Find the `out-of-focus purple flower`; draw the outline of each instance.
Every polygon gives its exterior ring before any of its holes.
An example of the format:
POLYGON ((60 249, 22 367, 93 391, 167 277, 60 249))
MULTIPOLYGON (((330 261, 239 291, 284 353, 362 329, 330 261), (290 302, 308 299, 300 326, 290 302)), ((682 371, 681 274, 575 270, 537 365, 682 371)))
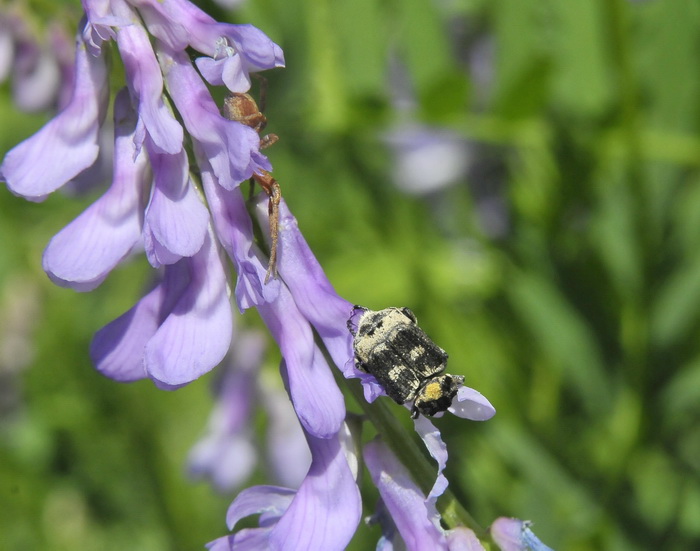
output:
POLYGON ((190 474, 195 477, 208 476, 219 491, 226 492, 235 490, 247 480, 259 463, 259 446, 255 442, 255 435, 252 429, 256 406, 261 403, 268 415, 266 429, 267 438, 265 452, 272 480, 284 486, 294 488, 300 485, 309 468, 311 457, 304 434, 290 402, 280 385, 263 379, 264 375, 260 370, 266 344, 263 335, 256 331, 235 328, 230 354, 218 386, 216 406, 210 416, 206 435, 191 449, 188 461, 190 474))
POLYGON ((301 426, 295 414, 292 404, 284 392, 275 385, 268 385, 263 383, 260 389, 263 405, 267 413, 268 421, 266 436, 266 458, 268 467, 273 480, 283 486, 295 488, 299 486, 308 470, 312 457, 301 426))
POLYGON ((4 13, 0 13, 0 83, 3 83, 9 76, 11 72, 15 49, 14 39, 11 19, 9 15, 4 13))
POLYGON ((393 179, 397 187, 407 193, 421 195, 432 193, 454 184, 465 177, 471 162, 471 152, 464 138, 448 130, 432 128, 412 123, 398 127, 386 136, 386 140, 394 152, 394 165, 393 179))
POLYGON ((465 527, 457 527, 457 528, 447 531, 446 535, 449 551, 486 551, 482 544, 473 531, 465 527))
POLYGON ((190 474, 195 477, 209 476, 217 489, 221 491, 235 490, 249 478, 257 463, 258 453, 255 446, 252 425, 253 403, 256 399, 256 382, 265 347, 264 337, 259 333, 251 331, 246 332, 238 331, 231 348, 231 356, 221 382, 216 405, 209 419, 207 434, 191 449, 188 461, 190 474))
POLYGON ((11 77, 13 102, 21 111, 32 112, 64 107, 70 97, 70 86, 73 80, 73 68, 74 49, 72 41, 68 39, 64 30, 56 24, 50 24, 44 37, 35 36, 32 30, 37 26, 28 20, 28 14, 20 9, 0 8, 0 83, 11 77))
POLYGON ((494 540, 502 551, 554 551, 540 541, 530 528, 532 524, 528 521, 523 521, 513 518, 500 517, 493 522, 490 529, 491 535, 494 540))
POLYGON ((272 486, 258 486, 242 491, 230 506, 227 516, 227 524, 232 530, 241 518, 260 513, 258 528, 244 529, 210 543, 207 547, 215 551, 232 550, 248 550, 255 551, 271 549, 287 550, 308 549, 321 549, 331 551, 345 549, 355 531, 361 517, 361 503, 359 491, 356 484, 357 462, 353 450, 345 445, 349 438, 346 428, 334 436, 326 439, 315 438, 307 433, 307 439, 312 456, 312 463, 306 476, 298 490, 272 486))

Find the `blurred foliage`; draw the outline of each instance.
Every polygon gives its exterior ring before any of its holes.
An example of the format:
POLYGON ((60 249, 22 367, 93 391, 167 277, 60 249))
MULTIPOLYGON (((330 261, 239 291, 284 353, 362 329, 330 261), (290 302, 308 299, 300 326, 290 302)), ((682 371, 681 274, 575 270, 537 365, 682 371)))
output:
MULTIPOLYGON (((501 514, 532 520, 541 539, 557 550, 642 549, 686 550, 700 547, 700 196, 699 70, 700 7, 688 0, 562 2, 535 0, 250 0, 231 14, 209 1, 200 4, 217 18, 257 25, 285 49, 287 68, 268 73, 267 128, 281 139, 268 153, 288 204, 338 292, 349 300, 376 309, 392 305, 410 306, 430 335, 450 353, 450 370, 487 395, 499 413, 483 425, 447 417, 437 421, 451 450, 447 474, 454 492, 484 527, 501 514), (405 195, 394 184, 394 160, 384 137, 409 120, 459 133, 470 170, 451 187, 420 196, 405 195)), ((183 473, 187 451, 201 432, 211 405, 210 376, 174 393, 160 392, 147 382, 125 386, 106 380, 92 370, 87 353, 91 334, 138 299, 149 276, 144 261, 120 269, 92 294, 78 294, 52 286, 41 270, 41 252, 49 238, 90 202, 56 194, 40 205, 30 204, 0 192, 0 339, 20 338, 19 352, 1 364, 0 549, 194 549, 225 533, 224 512, 233 496, 218 496, 204 483, 190 484, 183 473)), ((43 119, 14 112, 7 83, 0 94, 0 154, 39 127, 43 119)), ((377 532, 361 526, 352 549, 373 548, 377 532)))

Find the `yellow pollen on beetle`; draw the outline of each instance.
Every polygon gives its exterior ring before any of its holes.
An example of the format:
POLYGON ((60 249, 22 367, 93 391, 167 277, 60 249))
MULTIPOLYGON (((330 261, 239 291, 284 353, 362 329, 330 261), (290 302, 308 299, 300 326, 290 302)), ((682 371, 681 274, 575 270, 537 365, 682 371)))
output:
POLYGON ((431 382, 424 387, 424 393, 423 391, 424 396, 430 400, 436 400, 442 397, 443 394, 441 386, 439 382, 431 382))

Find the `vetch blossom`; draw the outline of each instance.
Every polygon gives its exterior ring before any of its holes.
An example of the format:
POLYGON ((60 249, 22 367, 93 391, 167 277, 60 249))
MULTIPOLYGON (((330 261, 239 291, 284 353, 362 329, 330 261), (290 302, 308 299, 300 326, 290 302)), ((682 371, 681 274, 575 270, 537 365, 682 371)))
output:
POLYGON ((257 443, 253 427, 253 417, 261 404, 267 412, 265 458, 273 481, 288 487, 298 487, 308 470, 311 459, 307 443, 291 404, 278 383, 266 379, 261 371, 261 365, 267 344, 263 334, 259 331, 234 327, 234 336, 229 356, 222 367, 224 371, 217 384, 217 398, 215 407, 210 416, 206 434, 193 446, 188 459, 188 471, 192 477, 209 477, 215 488, 222 492, 236 490, 247 480, 260 463, 261 445, 257 443))
POLYGON ((54 23, 50 24, 43 36, 35 36, 32 30, 37 25, 30 18, 30 13, 18 7, 0 8, 0 82, 11 79, 12 98, 16 107, 25 112, 35 112, 65 107, 70 94, 70 84, 73 79, 73 44, 62 27, 54 23))
MULTIPOLYGON (((109 100, 105 48, 115 46, 124 63, 127 89, 115 98, 114 162, 111 186, 104 195, 52 239, 44 254, 44 269, 56 283, 85 292, 98 286, 119 263, 142 248, 152 266, 162 269, 157 286, 133 308, 97 334, 90 353, 101 373, 125 382, 150 377, 162 388, 175 388, 193 380, 214 367, 224 357, 231 339, 228 272, 207 206, 193 178, 185 148, 191 146, 205 165, 203 171, 212 170, 221 191, 232 192, 255 171, 272 169, 268 161, 259 151, 260 139, 253 129, 223 117, 184 48, 198 48, 204 60, 216 55, 226 76, 222 81, 237 91, 250 84, 250 72, 283 65, 282 50, 260 31, 248 25, 239 26, 219 23, 185 0, 84 0, 86 16, 77 37, 72 95, 66 106, 37 133, 14 148, 4 157, 0 172, 12 192, 40 202, 46 195, 87 174, 99 158, 100 134, 109 100), (175 116, 176 110, 184 124, 184 129, 175 116), (185 143, 185 129, 191 142, 185 143), (167 86, 170 100, 163 94, 167 86)), ((252 232, 236 246, 250 248, 252 232)))
POLYGON ((540 541, 531 529, 532 523, 528 521, 522 521, 518 519, 502 517, 495 520, 492 524, 490 529, 491 535, 502 551, 554 551, 540 541))
POLYGON ((312 456, 312 462, 307 475, 298 490, 272 486, 258 486, 242 491, 232 503, 227 514, 227 523, 230 529, 234 528, 238 521, 250 515, 259 514, 259 527, 245 529, 211 542, 207 547, 213 551, 236 550, 256 550, 275 549, 279 550, 322 549, 326 551, 344 550, 356 530, 361 514, 361 503, 359 490, 356 484, 357 470, 357 461, 348 430, 346 426, 331 438, 317 438, 307 434, 307 440, 312 456))

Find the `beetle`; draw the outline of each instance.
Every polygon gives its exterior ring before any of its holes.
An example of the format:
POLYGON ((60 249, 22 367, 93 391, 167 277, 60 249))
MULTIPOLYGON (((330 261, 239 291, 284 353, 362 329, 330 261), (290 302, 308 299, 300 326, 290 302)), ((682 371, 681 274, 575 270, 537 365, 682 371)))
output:
POLYGON ((412 401, 411 416, 416 419, 421 414, 429 417, 447 410, 464 381, 463 377, 444 373, 448 357, 447 353, 433 342, 417 324, 417 318, 410 309, 403 307, 392 307, 377 311, 356 305, 346 325, 353 337, 354 360, 357 368, 374 376, 390 398, 401 405, 412 401))

